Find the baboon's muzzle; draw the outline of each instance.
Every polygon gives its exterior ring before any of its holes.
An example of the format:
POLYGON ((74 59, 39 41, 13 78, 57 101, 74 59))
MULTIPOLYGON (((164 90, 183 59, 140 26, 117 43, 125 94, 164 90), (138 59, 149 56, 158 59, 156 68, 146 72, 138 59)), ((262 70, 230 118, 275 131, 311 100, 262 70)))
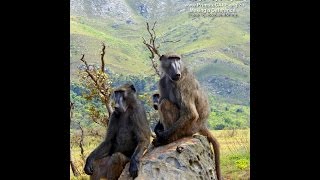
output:
POLYGON ((153 106, 155 110, 158 110, 158 104, 156 103, 154 103, 153 106))
POLYGON ((178 73, 172 78, 172 80, 177 81, 180 79, 181 75, 182 74, 178 73))

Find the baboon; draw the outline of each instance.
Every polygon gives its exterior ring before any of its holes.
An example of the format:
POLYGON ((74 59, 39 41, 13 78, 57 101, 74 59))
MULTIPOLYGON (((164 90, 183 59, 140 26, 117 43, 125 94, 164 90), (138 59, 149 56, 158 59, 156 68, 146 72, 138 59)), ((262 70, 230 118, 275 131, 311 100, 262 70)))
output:
POLYGON ((154 146, 158 146, 170 143, 176 140, 187 136, 191 136, 196 133, 206 136, 213 146, 215 157, 216 170, 218 179, 221 180, 220 159, 220 149, 219 144, 215 137, 214 138, 207 127, 207 121, 209 114, 209 105, 207 96, 200 88, 199 82, 195 78, 193 74, 189 72, 187 68, 183 66, 180 56, 175 54, 168 54, 160 56, 160 65, 162 72, 161 78, 158 85, 160 94, 159 107, 160 120, 165 130, 155 130, 157 137, 153 142, 154 146))
POLYGON ((152 96, 152 100, 154 109, 157 110, 158 110, 159 104, 159 100, 160 96, 159 93, 154 93, 152 96))
POLYGON ((150 142, 150 135, 151 133, 144 108, 140 101, 137 99, 135 87, 131 84, 126 84, 114 90, 113 96, 114 104, 114 111, 111 116, 108 126, 106 137, 104 141, 88 156, 84 169, 85 173, 91 176, 91 180, 97 180, 101 178, 106 178, 109 180, 117 180, 126 164, 126 163, 130 161, 129 171, 131 176, 134 178, 138 176, 138 172, 140 159, 150 142))
MULTIPOLYGON (((160 109, 159 108, 159 100, 160 96, 159 93, 154 93, 152 96, 153 108, 156 110, 160 109)), ((161 120, 159 120, 154 128, 154 132, 157 133, 164 130, 164 127, 162 123, 161 124, 161 120)))
MULTIPOLYGON (((162 104, 159 109, 159 101, 160 97, 159 93, 155 93, 152 97, 153 97, 153 106, 155 110, 159 110, 159 113, 160 118, 154 129, 155 134, 156 133, 157 137, 159 133, 172 126, 173 123, 178 119, 179 115, 179 111, 177 107, 173 104, 166 100, 166 99, 162 101, 162 104), (161 113, 164 112, 166 113, 161 113)), ((161 145, 159 141, 158 143, 156 139, 152 143, 156 146, 161 145)), ((174 141, 179 138, 172 137, 171 136, 172 140, 168 140, 166 141, 170 142, 174 141)))

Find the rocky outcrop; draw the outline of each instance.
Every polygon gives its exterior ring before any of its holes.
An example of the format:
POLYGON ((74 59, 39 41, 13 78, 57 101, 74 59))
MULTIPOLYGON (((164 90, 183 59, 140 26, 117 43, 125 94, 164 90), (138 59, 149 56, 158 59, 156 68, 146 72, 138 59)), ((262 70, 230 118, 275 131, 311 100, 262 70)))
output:
MULTIPOLYGON (((185 180, 195 179, 204 180, 216 180, 215 166, 214 159, 214 155, 211 147, 206 137, 199 135, 194 135, 193 137, 189 137, 181 139, 177 141, 164 146, 159 147, 155 148, 151 147, 142 158, 140 163, 139 176, 134 180, 147 180, 151 179, 154 180, 185 180)), ((126 180, 131 179, 128 172, 129 164, 128 162, 124 170, 118 180, 126 180)))

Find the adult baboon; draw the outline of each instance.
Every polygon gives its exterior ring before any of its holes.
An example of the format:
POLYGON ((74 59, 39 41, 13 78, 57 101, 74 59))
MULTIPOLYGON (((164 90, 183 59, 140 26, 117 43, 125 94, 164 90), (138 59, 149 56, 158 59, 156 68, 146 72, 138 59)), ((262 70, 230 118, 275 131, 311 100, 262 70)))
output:
POLYGON ((91 175, 91 179, 97 180, 101 178, 106 178, 110 180, 118 179, 124 167, 128 161, 130 161, 130 165, 129 169, 130 175, 134 178, 138 176, 138 171, 140 159, 150 142, 150 134, 151 134, 146 115, 146 113, 143 106, 136 96, 136 91, 133 85, 129 84, 125 84, 114 91, 113 96, 115 103, 114 107, 115 111, 112 113, 108 127, 106 137, 104 141, 88 156, 84 170, 86 174, 91 175))
POLYGON ((160 120, 164 127, 164 131, 156 131, 157 138, 152 142, 156 146, 167 144, 183 137, 190 136, 198 132, 200 134, 206 136, 213 146, 215 157, 216 170, 218 179, 221 180, 220 159, 220 151, 219 144, 207 128, 207 121, 209 114, 209 106, 208 99, 204 92, 200 88, 199 82, 195 78, 193 74, 189 72, 187 68, 183 66, 180 56, 175 54, 168 54, 160 56, 162 75, 158 85, 160 94, 159 106, 160 120))

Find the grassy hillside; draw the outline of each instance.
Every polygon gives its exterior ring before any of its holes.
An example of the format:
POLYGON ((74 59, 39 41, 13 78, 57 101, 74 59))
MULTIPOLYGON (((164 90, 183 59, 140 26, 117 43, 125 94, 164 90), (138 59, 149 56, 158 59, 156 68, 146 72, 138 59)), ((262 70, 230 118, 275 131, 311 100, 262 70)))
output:
POLYGON ((70 17, 71 49, 71 77, 74 78, 74 73, 77 68, 80 62, 79 60, 83 52, 86 56, 86 60, 91 63, 99 62, 99 55, 101 48, 101 42, 105 42, 107 46, 106 63, 108 68, 109 68, 116 72, 128 74, 142 74, 148 69, 147 58, 148 57, 147 52, 144 52, 143 46, 136 40, 140 37, 128 34, 132 33, 138 30, 133 29, 127 29, 123 28, 122 31, 127 36, 122 36, 118 33, 116 29, 110 28, 104 30, 101 28, 102 24, 97 23, 97 27, 93 25, 96 21, 80 17, 70 17), (137 53, 142 52, 144 53, 137 53))
POLYGON ((142 41, 142 37, 149 37, 144 23, 157 21, 156 31, 161 53, 172 51, 182 54, 184 62, 195 74, 203 87, 209 95, 215 97, 217 102, 226 103, 232 105, 240 105, 249 106, 250 98, 250 1, 243 4, 238 10, 238 17, 193 18, 188 16, 188 9, 185 5, 193 1, 185 0, 176 1, 168 0, 151 1, 149 0, 121 0, 117 1, 107 0, 102 1, 96 0, 89 1, 85 0, 71 0, 70 28, 70 33, 71 37, 70 46, 70 64, 71 82, 77 82, 76 70, 80 63, 81 54, 85 54, 85 59, 90 63, 98 63, 100 56, 101 42, 107 43, 106 57, 106 67, 113 72, 117 74, 121 74, 125 76, 136 75, 142 79, 154 74, 149 61, 149 53, 142 41), (165 42, 167 41, 179 41, 175 43, 165 42))

